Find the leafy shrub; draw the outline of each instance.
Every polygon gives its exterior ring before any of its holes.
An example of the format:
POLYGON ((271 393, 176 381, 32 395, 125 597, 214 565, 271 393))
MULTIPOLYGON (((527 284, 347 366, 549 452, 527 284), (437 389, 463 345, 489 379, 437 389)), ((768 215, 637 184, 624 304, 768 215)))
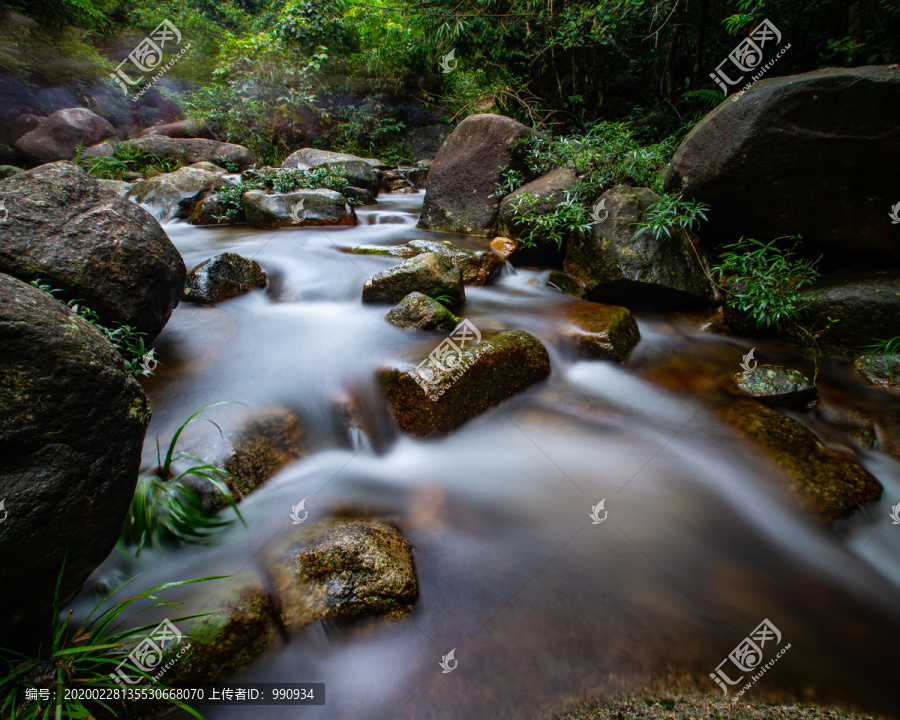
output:
POLYGON ((574 234, 585 234, 590 231, 592 218, 585 206, 577 200, 573 193, 566 192, 564 201, 560 202, 551 213, 537 213, 534 208, 540 200, 537 196, 525 193, 512 205, 515 218, 527 229, 517 240, 526 247, 535 245, 539 241, 549 241, 555 243, 560 250, 564 241, 574 234))
POLYGON ((664 195, 646 211, 646 220, 635 224, 639 229, 649 229, 654 236, 659 239, 663 236, 671 237, 673 230, 691 231, 698 224, 700 219, 707 220, 706 213, 710 208, 701 202, 683 200, 678 196, 664 195))
POLYGON ((109 157, 102 157, 91 155, 83 155, 80 145, 74 161, 95 178, 121 180, 126 173, 139 173, 146 177, 156 174, 172 172, 182 165, 177 160, 155 156, 137 147, 123 143, 114 145, 113 155, 109 157))

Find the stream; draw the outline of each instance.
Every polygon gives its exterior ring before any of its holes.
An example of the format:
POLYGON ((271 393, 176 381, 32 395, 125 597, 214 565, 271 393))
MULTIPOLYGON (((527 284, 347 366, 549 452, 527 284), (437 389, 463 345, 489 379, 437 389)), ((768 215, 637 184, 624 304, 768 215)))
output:
MULTIPOLYGON (((563 336, 573 299, 545 285, 549 271, 507 268, 489 287, 466 287, 467 301, 460 314, 485 333, 521 328, 541 339, 551 355, 551 377, 440 439, 416 441, 395 432, 373 377, 377 367, 399 361, 418 363, 443 339, 443 333, 403 331, 382 320, 389 308, 360 303, 366 278, 399 261, 390 257, 341 253, 336 247, 398 244, 417 238, 447 240, 474 249, 486 249, 490 239, 427 232, 415 228, 424 193, 380 196, 376 206, 357 208, 358 227, 263 230, 168 223, 164 227, 190 268, 217 253, 234 252, 256 260, 269 276, 269 287, 209 308, 182 303, 154 345, 161 365, 145 383, 154 415, 145 441, 144 470, 155 466, 155 437, 164 445, 189 414, 214 403, 233 400, 254 408, 286 406, 301 419, 309 454, 284 469, 240 504, 248 527, 235 522, 211 545, 124 560, 115 553, 96 573, 140 574, 139 586, 215 574, 235 577, 191 587, 183 612, 203 612, 245 574, 256 572, 267 549, 292 534, 291 508, 304 498, 310 523, 344 511, 387 519, 401 529, 414 547, 420 597, 408 619, 345 624, 319 620, 239 673, 235 681, 325 682, 325 706, 203 707, 207 719, 337 718, 479 720, 548 718, 583 701, 691 676, 703 691, 722 696, 708 675, 764 618, 776 625, 791 648, 746 695, 750 701, 779 696, 838 703, 899 718, 896 672, 900 666, 900 526, 892 526, 890 507, 900 501, 900 464, 883 453, 859 451, 861 461, 886 488, 881 500, 827 529, 801 510, 766 461, 707 411, 706 392, 716 372, 738 371, 743 354, 813 372, 802 352, 769 339, 744 339, 699 332, 689 318, 635 313, 643 338, 626 365, 580 359, 563 336), (365 421, 348 430, 337 408, 351 400, 365 421), (444 674, 438 662, 454 647, 458 669, 444 674), (595 525, 589 513, 603 499, 608 517, 595 525)), ((845 366, 831 362, 818 373, 820 395, 837 403, 849 398, 877 418, 893 400, 852 382, 845 366)), ((226 428, 232 405, 206 412, 226 428)), ((813 428, 807 413, 791 414, 813 428)))

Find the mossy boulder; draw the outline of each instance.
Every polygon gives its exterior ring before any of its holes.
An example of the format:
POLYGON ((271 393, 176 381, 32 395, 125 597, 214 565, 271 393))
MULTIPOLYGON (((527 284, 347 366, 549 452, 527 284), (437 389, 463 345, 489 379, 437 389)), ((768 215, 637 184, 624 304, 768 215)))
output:
POLYGON ((419 292, 413 292, 408 295, 385 316, 386 320, 397 327, 414 329, 451 331, 460 320, 440 303, 419 292))
POLYGON ((324 226, 354 226, 358 223, 355 212, 341 193, 326 189, 309 190, 303 189, 287 193, 278 193, 272 194, 259 190, 250 190, 244 193, 242 200, 243 210, 249 226, 262 228, 324 226))
POLYGON ((187 276, 183 298, 184 301, 207 305, 214 304, 248 292, 254 289, 267 287, 267 277, 257 262, 234 253, 224 253, 206 260, 191 270, 187 276))
POLYGON ((759 365, 753 369, 739 373, 733 377, 738 392, 767 404, 788 407, 803 407, 816 395, 816 389, 812 382, 797 370, 775 365, 759 365))
POLYGON ((378 371, 378 379, 389 403, 398 426, 404 431, 417 438, 448 434, 471 419, 547 377, 550 372, 550 360, 546 349, 538 339, 524 331, 506 331, 486 341, 462 347, 460 352, 444 358, 442 363, 431 356, 417 367, 408 369, 386 368, 378 371))
POLYGON ((419 255, 373 275, 365 284, 362 294, 363 303, 396 304, 412 292, 419 292, 432 298, 447 296, 455 310, 465 302, 465 291, 460 272, 444 254, 430 252, 419 255))
POLYGON ((489 251, 477 251, 458 247, 446 241, 442 242, 418 239, 405 244, 394 246, 364 246, 347 249, 354 254, 374 254, 395 256, 407 259, 426 253, 434 252, 447 257, 453 265, 459 269, 464 284, 479 286, 487 285, 495 279, 503 265, 503 261, 496 253, 489 251))
POLYGON ((568 319, 573 327, 569 335, 580 354, 587 358, 624 362, 640 339, 639 329, 631 311, 623 307, 587 302, 582 302, 574 305, 568 319))
POLYGON ((193 166, 181 168, 175 172, 161 174, 132 184, 125 195, 126 199, 136 202, 162 222, 178 217, 188 217, 201 194, 224 187, 228 183, 217 173, 193 166))
POLYGON ((198 199, 194 204, 188 219, 189 224, 202 226, 207 225, 235 224, 247 222, 242 207, 232 220, 226 220, 229 210, 228 206, 218 198, 218 193, 213 192, 198 199))
POLYGON ((42 639, 53 611, 54 588, 64 564, 59 600, 64 605, 115 546, 134 493, 145 431, 150 419, 149 403, 139 383, 127 372, 124 360, 102 333, 64 304, 26 283, 0 273, 0 453, 0 499, 5 505, 0 515, 0 610, 5 621, 0 626, 0 648, 36 644, 42 639))
POLYGON ((781 477, 785 478, 788 488, 801 505, 815 513, 823 522, 829 523, 880 497, 883 491, 880 482, 850 456, 823 446, 812 432, 795 420, 759 403, 749 400, 740 400, 718 410, 719 415, 736 428, 778 469, 781 477))
POLYGON ((0 180, 4 180, 15 175, 25 172, 25 170, 21 168, 15 166, 9 165, 0 165, 0 180))
POLYGON ((549 274, 546 285, 555 289, 563 293, 579 299, 584 299, 586 296, 586 291, 583 285, 577 280, 571 276, 561 272, 554 271, 549 274))
POLYGON ((296 539, 274 553, 266 563, 278 598, 282 621, 289 632, 296 632, 314 620, 322 618, 354 618, 376 615, 398 618, 406 616, 418 595, 418 587, 411 545, 396 528, 380 521, 339 519, 318 523, 300 532, 296 539))
POLYGON ((718 298, 705 269, 706 260, 701 250, 684 231, 673 230, 671 235, 656 236, 649 228, 636 228, 636 223, 647 220, 649 210, 660 197, 647 188, 617 186, 601 195, 597 202, 605 202, 606 218, 593 224, 591 234, 573 236, 570 240, 563 265, 564 270, 584 285, 591 300, 634 307, 652 307, 656 309, 684 309, 712 304, 718 298))

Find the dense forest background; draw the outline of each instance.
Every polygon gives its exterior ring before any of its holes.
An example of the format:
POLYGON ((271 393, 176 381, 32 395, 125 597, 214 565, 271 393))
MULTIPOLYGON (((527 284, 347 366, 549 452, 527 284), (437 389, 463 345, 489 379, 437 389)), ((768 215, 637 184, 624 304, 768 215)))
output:
POLYGON ((583 132, 599 121, 627 121, 645 143, 681 133, 724 97, 709 75, 756 23, 768 17, 792 46, 770 74, 785 75, 819 68, 893 63, 900 57, 900 4, 893 0, 817 1, 614 0, 609 2, 510 0, 148 0, 21 0, 0 3, 0 82, 3 116, 10 119, 24 112, 46 115, 61 107, 86 106, 109 119, 126 136, 131 128, 188 115, 206 120, 221 139, 246 145, 263 161, 276 162, 298 146, 309 145, 394 159, 410 155, 410 132, 437 124, 453 125, 469 114, 492 111, 556 134, 583 132), (120 61, 164 18, 175 24, 192 47, 138 103, 132 103, 108 77, 120 61))

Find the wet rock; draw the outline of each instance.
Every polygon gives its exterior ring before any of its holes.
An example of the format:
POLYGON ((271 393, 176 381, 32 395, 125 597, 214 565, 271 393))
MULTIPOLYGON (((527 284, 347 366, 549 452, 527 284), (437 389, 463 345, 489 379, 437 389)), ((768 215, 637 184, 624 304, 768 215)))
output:
POLYGON ((352 186, 346 186, 342 189, 342 193, 348 200, 352 199, 357 201, 364 206, 378 204, 374 194, 365 189, 352 186))
POLYGON ((125 144, 138 148, 152 155, 173 160, 186 165, 206 161, 227 169, 233 167, 241 171, 255 164, 257 159, 250 150, 240 145, 199 138, 175 138, 162 135, 153 134, 128 141, 125 144))
POLYGON ((686 198, 702 200, 714 209, 701 231, 711 244, 715 238, 770 238, 801 234, 805 243, 818 243, 855 253, 872 253, 895 260, 900 258, 900 225, 891 224, 886 214, 899 200, 896 194, 900 181, 900 129, 894 121, 900 114, 900 68, 893 66, 870 66, 847 69, 830 68, 801 74, 765 79, 755 83, 737 102, 723 102, 691 130, 674 155, 665 185, 667 192, 682 192, 686 198))
POLYGON ((624 362, 640 339, 639 329, 631 311, 625 308, 597 303, 582 302, 574 305, 570 316, 570 320, 574 328, 569 334, 581 355, 588 358, 624 362))
POLYGON ((372 615, 383 615, 394 618, 406 617, 418 594, 412 547, 399 531, 383 522, 368 520, 334 520, 313 525, 302 533, 302 539, 290 544, 267 563, 280 604, 282 619, 288 631, 296 632, 314 620, 322 618, 355 618, 372 615))
POLYGON ((44 635, 53 606, 54 587, 65 560, 60 601, 66 603, 115 546, 135 489, 145 431, 150 419, 149 403, 139 383, 127 372, 123 358, 95 327, 49 295, 10 276, 0 274, 0 335, 3 347, 0 363, 0 497, 4 502, 0 532, 0 610, 5 621, 0 626, 0 647, 35 645, 44 635))
POLYGON ((209 127, 201 121, 192 119, 186 119, 178 121, 149 127, 141 132, 139 136, 158 135, 176 138, 201 138, 216 141, 216 137, 209 127))
POLYGON ((465 292, 460 271, 442 254, 432 252, 419 255, 373 275, 366 283, 363 289, 362 298, 364 303, 396 304, 412 292, 419 292, 432 298, 449 297, 453 310, 464 304, 465 292))
POLYGON ((223 253, 207 260, 192 269, 187 276, 183 298, 184 301, 207 305, 214 304, 245 293, 257 288, 264 288, 267 284, 267 277, 257 262, 234 253, 223 253))
POLYGON ((510 260, 517 251, 519 246, 518 242, 512 239, 500 236, 498 236, 491 241, 491 250, 504 260, 510 260))
POLYGON ((381 171, 365 160, 353 155, 333 152, 311 148, 303 148, 291 154, 282 164, 282 168, 310 169, 316 167, 324 167, 342 170, 346 175, 351 185, 369 191, 374 196, 379 193, 381 178, 381 171))
POLYGON ((564 273, 553 271, 548 277, 546 285, 555 289, 563 293, 583 300, 586 296, 586 291, 582 284, 574 278, 564 273))
POLYGON ((816 389, 810 380, 796 370, 775 365, 760 365, 751 370, 742 372, 734 376, 734 381, 739 393, 755 398, 766 404, 797 408, 803 407, 816 396, 816 389))
POLYGON ((565 271, 584 284, 591 300, 629 306, 649 306, 662 309, 685 308, 712 304, 716 299, 716 293, 706 273, 700 251, 685 232, 673 231, 672 237, 656 238, 649 229, 637 229, 634 224, 646 219, 647 210, 659 199, 650 189, 618 186, 603 194, 597 202, 605 202, 605 219, 594 224, 590 236, 573 236, 570 240, 563 265, 565 271))
POLYGON ((231 224, 246 223, 246 217, 242 209, 231 221, 225 219, 228 208, 225 203, 219 200, 217 193, 212 193, 199 199, 194 205, 189 218, 189 223, 193 225, 208 225, 231 224))
POLYGON ((828 425, 837 429, 856 441, 863 448, 869 450, 873 449, 877 443, 877 434, 875 424, 871 417, 860 411, 851 409, 824 405, 820 403, 815 409, 816 416, 828 425))
POLYGON ((879 352, 873 352, 856 356, 854 360, 854 371, 864 381, 880 389, 895 393, 900 393, 900 354, 895 354, 879 352))
POLYGON ((494 195, 503 167, 524 171, 524 149, 516 144, 517 140, 537 135, 534 131, 519 122, 499 115, 478 114, 470 116, 461 122, 444 142, 435 158, 426 183, 426 193, 418 226, 424 229, 491 236, 495 235, 500 198, 494 195))
MULTIPOLYGON (((537 228, 534 222, 523 219, 522 214, 544 215, 553 212, 559 203, 565 200, 566 193, 574 188, 577 178, 573 169, 564 167, 555 169, 526 184, 504 197, 499 206, 498 231, 500 235, 518 240, 537 228)), ((518 264, 543 266, 559 266, 565 256, 566 244, 559 245, 554 241, 535 236, 531 245, 525 247, 520 241, 520 251, 515 259, 518 264)))
POLYGON ((189 216, 200 195, 223 187, 228 183, 217 173, 191 166, 181 168, 175 172, 162 174, 137 182, 130 186, 125 198, 139 204, 161 221, 165 221, 178 217, 185 217, 189 216))
POLYGON ((463 346, 461 355, 454 354, 443 365, 430 358, 418 367, 404 370, 393 368, 379 370, 378 377, 399 428, 417 438, 448 434, 474 417, 547 377, 550 372, 549 354, 539 340, 524 331, 507 331, 478 344, 463 346))
POLYGON ((397 327, 430 330, 438 330, 451 331, 460 320, 440 303, 419 292, 411 292, 385 316, 386 320, 397 327))
POLYGON ((250 190, 243 194, 243 208, 248 224, 254 227, 271 228, 293 226, 299 227, 318 226, 353 226, 357 224, 356 213, 340 193, 325 189, 312 190, 300 189, 290 193, 276 194, 268 194, 259 190, 250 190))
POLYGON ((823 277, 812 287, 801 292, 802 303, 807 306, 808 315, 805 324, 814 328, 828 328, 819 338, 820 343, 855 347, 872 342, 867 338, 882 338, 887 339, 900 335, 900 269, 864 271, 844 270, 823 277), (838 321, 828 326, 828 317, 838 321))
POLYGON ((15 175, 20 174, 26 172, 21 168, 10 165, 0 165, 0 180, 4 180, 15 175))
POLYGON ((34 128, 17 139, 12 145, 25 156, 30 163, 40 164, 75 158, 78 146, 89 147, 115 136, 115 131, 108 121, 86 108, 69 108, 60 110, 45 118, 41 118, 34 128))
POLYGON ((120 197, 124 197, 127 192, 131 189, 131 184, 121 180, 98 179, 98 183, 119 195, 120 197))
POLYGON ((741 400, 718 411, 720 415, 752 441, 754 446, 778 468, 787 480, 789 489, 802 505, 816 514, 827 524, 867 503, 878 499, 883 491, 879 481, 849 456, 822 446, 817 440, 816 436, 801 424, 775 410, 749 400, 741 400))
POLYGON ((501 258, 491 251, 474 251, 458 247, 446 242, 423 240, 414 240, 406 244, 397 246, 384 246, 358 247, 351 250, 354 254, 379 254, 395 256, 407 259, 426 253, 438 253, 449 259, 452 264, 460 270, 464 284, 480 286, 488 284, 496 277, 503 265, 501 258))
POLYGON ((11 222, 5 224, 0 252, 0 271, 27 281, 39 278, 48 285, 65 290, 66 298, 79 299, 98 314, 102 323, 113 328, 116 323, 127 324, 146 334, 148 342, 155 338, 167 322, 183 291, 185 278, 185 267, 181 256, 155 218, 136 205, 122 198, 70 163, 62 162, 45 165, 0 182, 0 196, 4 197, 11 222))

